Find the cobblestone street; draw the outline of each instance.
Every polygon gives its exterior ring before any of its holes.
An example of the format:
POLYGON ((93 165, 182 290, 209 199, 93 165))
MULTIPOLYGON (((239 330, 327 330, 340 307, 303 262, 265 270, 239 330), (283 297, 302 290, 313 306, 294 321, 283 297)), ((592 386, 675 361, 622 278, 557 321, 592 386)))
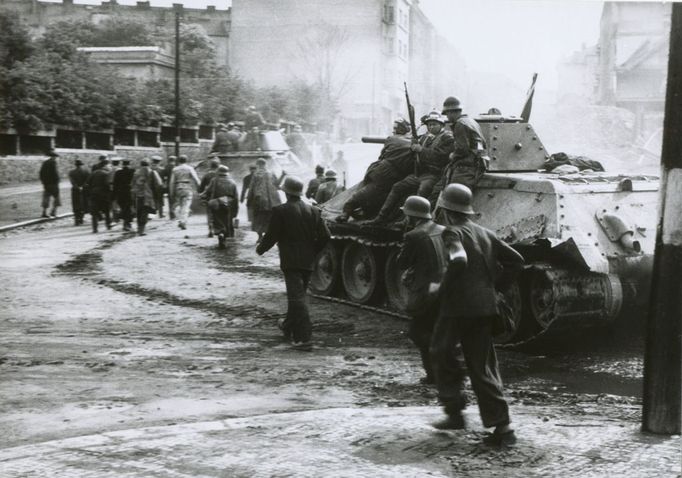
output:
POLYGON ((519 443, 510 451, 491 450, 479 445, 483 432, 474 403, 467 408, 468 431, 439 433, 428 425, 441 416, 433 389, 417 384, 421 372, 416 351, 411 348, 401 320, 338 304, 312 300, 315 352, 307 354, 288 350, 274 324, 287 305, 275 253, 258 258, 252 250, 256 235, 242 230, 225 252, 205 237, 204 217, 192 216, 189 231, 179 231, 173 223, 155 218, 146 237, 123 234, 117 229, 96 235, 65 220, 5 234, 1 237, 3 297, 0 408, 0 466, 2 476, 465 476, 679 476, 679 439, 646 435, 639 433, 641 360, 636 349, 554 357, 502 351, 500 355, 519 443))

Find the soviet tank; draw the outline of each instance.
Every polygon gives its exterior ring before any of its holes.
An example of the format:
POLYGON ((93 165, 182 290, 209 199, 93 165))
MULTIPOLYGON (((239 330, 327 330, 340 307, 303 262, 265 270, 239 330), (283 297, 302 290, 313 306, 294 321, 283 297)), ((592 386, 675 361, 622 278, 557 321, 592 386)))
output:
MULTIPOLYGON (((584 333, 618 324, 622 313, 646 302, 653 261, 659 180, 656 176, 618 174, 611 172, 585 172, 564 175, 546 172, 543 168, 549 156, 532 125, 518 117, 506 117, 496 114, 484 114, 476 118, 486 138, 490 164, 473 194, 474 221, 492 230, 524 256, 526 265, 517 282, 506 296, 514 312, 515 331, 497 339, 504 343, 519 343, 542 337, 584 333)), ((393 314, 404 315, 405 292, 395 260, 402 240, 402 231, 395 228, 374 227, 358 222, 338 223, 333 220, 341 213, 343 205, 356 189, 357 185, 322 205, 322 214, 332 234, 332 239, 319 256, 311 281, 311 290, 315 295, 375 308, 393 314)))

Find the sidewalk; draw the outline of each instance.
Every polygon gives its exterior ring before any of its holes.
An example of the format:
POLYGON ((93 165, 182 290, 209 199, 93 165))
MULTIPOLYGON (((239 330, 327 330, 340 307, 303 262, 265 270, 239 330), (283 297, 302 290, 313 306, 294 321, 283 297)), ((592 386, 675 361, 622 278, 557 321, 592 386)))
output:
MULTIPOLYGON (((2 226, 34 219, 39 218, 42 212, 41 204, 43 187, 39 181, 16 185, 6 185, 0 186, 0 226, 2 226)), ((70 185, 69 180, 60 182, 60 199, 62 204, 58 210, 58 213, 72 212, 71 202, 70 185)))

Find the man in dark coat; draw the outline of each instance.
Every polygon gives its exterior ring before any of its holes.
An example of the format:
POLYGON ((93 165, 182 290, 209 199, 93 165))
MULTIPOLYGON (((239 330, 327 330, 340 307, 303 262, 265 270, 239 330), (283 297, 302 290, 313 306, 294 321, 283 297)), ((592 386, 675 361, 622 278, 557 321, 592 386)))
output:
POLYGON ((317 204, 323 204, 345 190, 345 188, 337 183, 337 175, 336 171, 329 169, 324 173, 324 183, 319 186, 314 198, 317 204))
POLYGON ((162 182, 162 189, 164 193, 168 195, 168 203, 169 219, 171 220, 175 219, 174 207, 172 195, 169 186, 169 184, 173 169, 176 165, 177 157, 172 155, 167 158, 166 164, 161 170, 159 176, 162 182))
POLYGON ((115 172, 113 182, 113 195, 119 205, 121 217, 123 221, 123 231, 131 231, 132 217, 132 197, 131 188, 134 171, 130 166, 130 159, 123 159, 122 164, 122 168, 115 172))
MULTIPOLYGON (((154 191, 154 195, 155 207, 157 211, 159 218, 163 218, 164 216, 163 210, 164 204, 164 187, 156 187, 154 191)), ((156 173, 160 178, 163 171, 160 164, 162 160, 161 156, 153 155, 151 157, 152 163, 150 169, 156 173)))
POLYGON ((225 243, 226 237, 234 237, 234 228, 233 219, 237 216, 239 207, 237 187, 236 183, 230 178, 228 166, 220 165, 217 169, 215 174, 203 191, 202 196, 207 202, 207 210, 211 210, 211 217, 213 222, 212 229, 218 237, 218 244, 221 249, 225 248, 225 243))
MULTIPOLYGON (((240 202, 244 203, 248 195, 248 192, 250 188, 253 175, 257 168, 256 164, 249 166, 249 174, 244 177, 242 181, 242 187, 240 195, 240 202)), ((253 211, 248 201, 246 205, 247 209, 247 218, 250 223, 253 219, 253 211)))
POLYGON ((429 132, 422 136, 419 141, 411 145, 411 150, 418 155, 418 162, 415 172, 394 184, 379 213, 372 222, 376 224, 385 224, 394 219, 398 213, 398 208, 409 195, 415 194, 429 199, 435 183, 439 180, 448 161, 448 156, 452 152, 454 141, 452 136, 444 130, 445 121, 437 111, 431 111, 424 120, 429 132))
POLYGON ((107 229, 111 229, 110 205, 111 199, 111 192, 109 178, 108 158, 100 162, 100 166, 92 172, 87 182, 87 188, 89 196, 89 204, 92 221, 93 234, 98 232, 98 223, 101 218, 100 214, 103 214, 107 229))
POLYGON ((462 108, 459 99, 455 97, 448 97, 444 102, 442 113, 447 116, 454 139, 453 151, 450 155, 450 159, 440 179, 435 185, 429 197, 431 203, 434 207, 441 191, 449 184, 456 183, 463 184, 473 191, 476 185, 487 168, 489 162, 486 150, 487 146, 480 127, 476 121, 462 113, 462 108))
POLYGON ((317 165, 315 168, 315 178, 311 179, 308 184, 305 195, 309 199, 314 199, 319 188, 325 179, 324 173, 325 173, 324 167, 317 165))
POLYGON ((404 271, 403 282, 408 291, 406 311, 410 316, 409 336, 419 350, 426 375, 420 382, 430 384, 435 382, 429 349, 433 329, 438 313, 438 305, 437 294, 432 290, 440 284, 448 263, 441 235, 445 228, 433 222, 428 199, 418 196, 409 196, 402 208, 407 220, 409 231, 405 233, 400 252, 397 258, 397 266, 404 271))
POLYGON ((48 159, 43 162, 40 169, 39 176, 41 182, 43 186, 42 207, 42 217, 48 217, 47 213, 50 203, 50 198, 53 197, 52 208, 49 215, 55 217, 57 213, 57 209, 61 204, 59 186, 60 179, 56 159, 59 155, 53 150, 48 153, 48 159))
POLYGON ((75 162, 75 168, 69 172, 69 177, 72 188, 71 191, 72 205, 74 216, 75 225, 82 225, 85 212, 88 210, 86 190, 84 189, 90 174, 84 166, 82 161, 78 159, 75 162))
POLYGON ((516 440, 510 421, 508 406, 503 395, 503 388, 493 342, 492 326, 499 313, 496 288, 503 292, 510 287, 525 262, 520 254, 496 237, 495 233, 471 221, 471 190, 462 184, 451 184, 446 187, 438 202, 438 222, 447 226, 442 238, 449 251, 451 260, 440 288, 440 312, 435 326, 431 346, 439 399, 448 418, 433 425, 441 429, 456 429, 465 427, 462 411, 466 404, 464 385, 465 372, 459 361, 452 358, 463 354, 484 427, 495 427, 494 432, 483 439, 485 443, 491 445, 512 445, 516 440), (461 352, 457 349, 461 343, 461 352))
POLYGON ((255 250, 260 256, 277 244, 279 249, 280 266, 284 274, 287 292, 288 304, 287 316, 280 326, 285 336, 293 339, 292 347, 297 350, 311 350, 312 326, 306 300, 306 292, 313 269, 317 253, 324 247, 330 237, 330 232, 321 217, 319 209, 305 203, 301 199, 303 192, 303 181, 294 177, 286 177, 282 188, 287 197, 287 203, 272 208, 272 216, 265 235, 255 250))
POLYGON ((387 139, 378 159, 368 167, 364 179, 358 188, 344 205, 342 214, 335 218, 337 222, 347 222, 350 217, 372 218, 384 202, 394 184, 413 172, 414 164, 410 147, 411 143, 411 135, 409 123, 403 119, 398 119, 394 124, 394 134, 387 139))

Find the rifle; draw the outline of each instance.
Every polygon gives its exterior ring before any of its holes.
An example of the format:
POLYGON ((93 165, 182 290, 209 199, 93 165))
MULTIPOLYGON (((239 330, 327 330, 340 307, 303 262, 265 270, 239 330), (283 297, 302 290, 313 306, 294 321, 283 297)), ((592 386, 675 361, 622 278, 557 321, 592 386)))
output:
MULTIPOLYGON (((413 105, 411 104, 407 88, 406 82, 404 82, 404 87, 407 106, 409 120, 411 128, 412 138, 412 142, 413 144, 418 142, 418 140, 415 116, 415 111, 413 105)), ((414 171, 415 175, 418 175, 419 163, 419 154, 415 152, 414 154, 415 160, 415 167, 414 171)))
POLYGON ((346 188, 346 171, 343 171, 342 173, 343 181, 343 185, 344 191, 346 188))

